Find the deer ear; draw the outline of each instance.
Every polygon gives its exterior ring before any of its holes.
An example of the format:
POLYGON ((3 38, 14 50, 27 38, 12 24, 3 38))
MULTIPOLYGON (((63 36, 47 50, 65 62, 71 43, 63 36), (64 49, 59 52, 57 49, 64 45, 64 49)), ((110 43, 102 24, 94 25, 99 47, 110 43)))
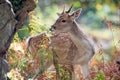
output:
POLYGON ((71 19, 73 19, 73 20, 77 18, 77 16, 78 18, 82 10, 82 8, 81 8, 75 11, 70 15, 71 19))
POLYGON ((61 13, 57 13, 58 16, 61 16, 61 13))

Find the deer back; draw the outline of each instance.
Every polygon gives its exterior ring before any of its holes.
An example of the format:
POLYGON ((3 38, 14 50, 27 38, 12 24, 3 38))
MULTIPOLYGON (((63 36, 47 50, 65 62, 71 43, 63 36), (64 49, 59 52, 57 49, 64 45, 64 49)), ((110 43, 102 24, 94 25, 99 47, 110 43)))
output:
POLYGON ((27 41, 28 49, 32 55, 32 56, 36 56, 37 52, 40 48, 40 45, 45 45, 47 50, 49 51, 52 56, 52 48, 56 51, 57 57, 58 55, 59 61, 57 62, 68 64, 72 63, 72 62, 77 54, 78 52, 77 48, 76 47, 70 38, 70 36, 66 33, 52 33, 53 36, 50 37, 50 41, 48 38, 45 33, 41 33, 43 34, 39 34, 39 35, 28 38, 29 40, 27 41))

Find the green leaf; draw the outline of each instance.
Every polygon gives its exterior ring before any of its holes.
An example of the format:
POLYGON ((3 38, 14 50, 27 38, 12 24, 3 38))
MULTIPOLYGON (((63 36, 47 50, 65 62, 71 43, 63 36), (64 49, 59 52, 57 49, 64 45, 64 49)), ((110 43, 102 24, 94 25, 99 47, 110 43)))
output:
POLYGON ((29 35, 29 31, 28 28, 23 28, 18 31, 18 36, 21 40, 25 39, 23 38, 29 35))
POLYGON ((104 73, 101 72, 100 71, 94 79, 95 80, 105 80, 104 77, 104 73))

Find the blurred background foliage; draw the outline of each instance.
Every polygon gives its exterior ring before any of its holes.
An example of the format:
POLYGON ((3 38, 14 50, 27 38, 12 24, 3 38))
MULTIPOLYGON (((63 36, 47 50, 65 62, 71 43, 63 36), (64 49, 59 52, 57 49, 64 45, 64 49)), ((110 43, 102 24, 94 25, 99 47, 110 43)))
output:
MULTIPOLYGON (((74 5, 73 10, 75 10, 79 8, 82 8, 82 11, 80 16, 78 20, 76 21, 80 23, 80 25, 82 28, 85 27, 93 29, 106 29, 106 23, 103 21, 105 17, 109 20, 117 24, 112 25, 114 26, 112 27, 117 27, 120 25, 116 25, 119 23, 120 13, 120 1, 118 0, 66 0, 68 1, 62 0, 64 1, 58 0, 34 0, 37 2, 37 6, 35 10, 31 13, 28 19, 25 23, 23 28, 19 33, 20 37, 24 38, 22 37, 25 37, 20 35, 21 34, 25 34, 25 36, 28 36, 30 30, 31 34, 33 33, 38 33, 47 29, 54 23, 58 16, 56 14, 57 12, 61 13, 65 4, 66 11, 72 4, 74 5), (26 33, 21 33, 24 32, 26 33), (25 32, 26 30, 27 32, 25 32), (27 34, 28 32, 28 35, 27 34)), ((21 0, 9 0, 12 2, 15 13, 16 11, 21 9, 23 7, 19 5, 23 4, 22 3, 21 0)))
MULTIPOLYGON (((17 63, 18 59, 14 57, 15 55, 11 55, 13 52, 13 54, 17 53, 16 55, 24 55, 25 57, 26 46, 25 48, 24 41, 25 39, 30 36, 36 35, 44 31, 48 31, 50 27, 55 21, 58 17, 56 13, 61 13, 63 10, 65 4, 65 6, 66 11, 73 3, 73 11, 79 8, 82 8, 82 10, 81 14, 77 20, 75 20, 79 23, 79 27, 86 33, 94 40, 97 53, 101 53, 94 56, 94 60, 93 64, 96 64, 97 60, 99 63, 104 57, 105 61, 109 61, 109 62, 115 59, 116 57, 116 55, 120 54, 120 13, 120 0, 35 0, 37 4, 37 6, 35 10, 29 14, 29 16, 23 26, 23 28, 18 31, 15 36, 11 47, 8 55, 12 56, 10 59, 10 57, 8 58, 11 63, 16 63, 16 65, 14 67, 16 66, 22 66, 22 69, 26 67, 26 66, 22 64, 26 62, 26 61, 23 57, 23 63, 19 61, 19 64, 18 61, 17 63), (12 60, 11 59, 15 60, 17 61, 12 62, 12 60), (14 48, 17 47, 18 49, 14 48), (18 50, 18 52, 15 51, 18 50)), ((13 6, 14 12, 16 12, 22 8, 21 3, 22 0, 10 0, 13 6)), ((98 80, 100 79, 96 79, 94 80, 98 80)), ((12 68, 13 68, 13 66, 11 67, 12 68)))

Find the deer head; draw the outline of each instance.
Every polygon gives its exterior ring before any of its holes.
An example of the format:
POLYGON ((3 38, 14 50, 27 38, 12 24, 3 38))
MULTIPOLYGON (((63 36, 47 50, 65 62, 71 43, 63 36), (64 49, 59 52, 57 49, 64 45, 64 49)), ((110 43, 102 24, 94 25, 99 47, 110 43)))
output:
POLYGON ((58 18, 54 24, 52 25, 50 30, 52 31, 59 32, 69 32, 72 28, 72 26, 73 28, 75 24, 76 25, 74 21, 75 21, 75 20, 79 15, 80 14, 82 9, 81 8, 71 13, 70 12, 72 8, 72 5, 67 12, 66 10, 64 13, 64 9, 62 13, 58 13, 59 18, 58 18))

